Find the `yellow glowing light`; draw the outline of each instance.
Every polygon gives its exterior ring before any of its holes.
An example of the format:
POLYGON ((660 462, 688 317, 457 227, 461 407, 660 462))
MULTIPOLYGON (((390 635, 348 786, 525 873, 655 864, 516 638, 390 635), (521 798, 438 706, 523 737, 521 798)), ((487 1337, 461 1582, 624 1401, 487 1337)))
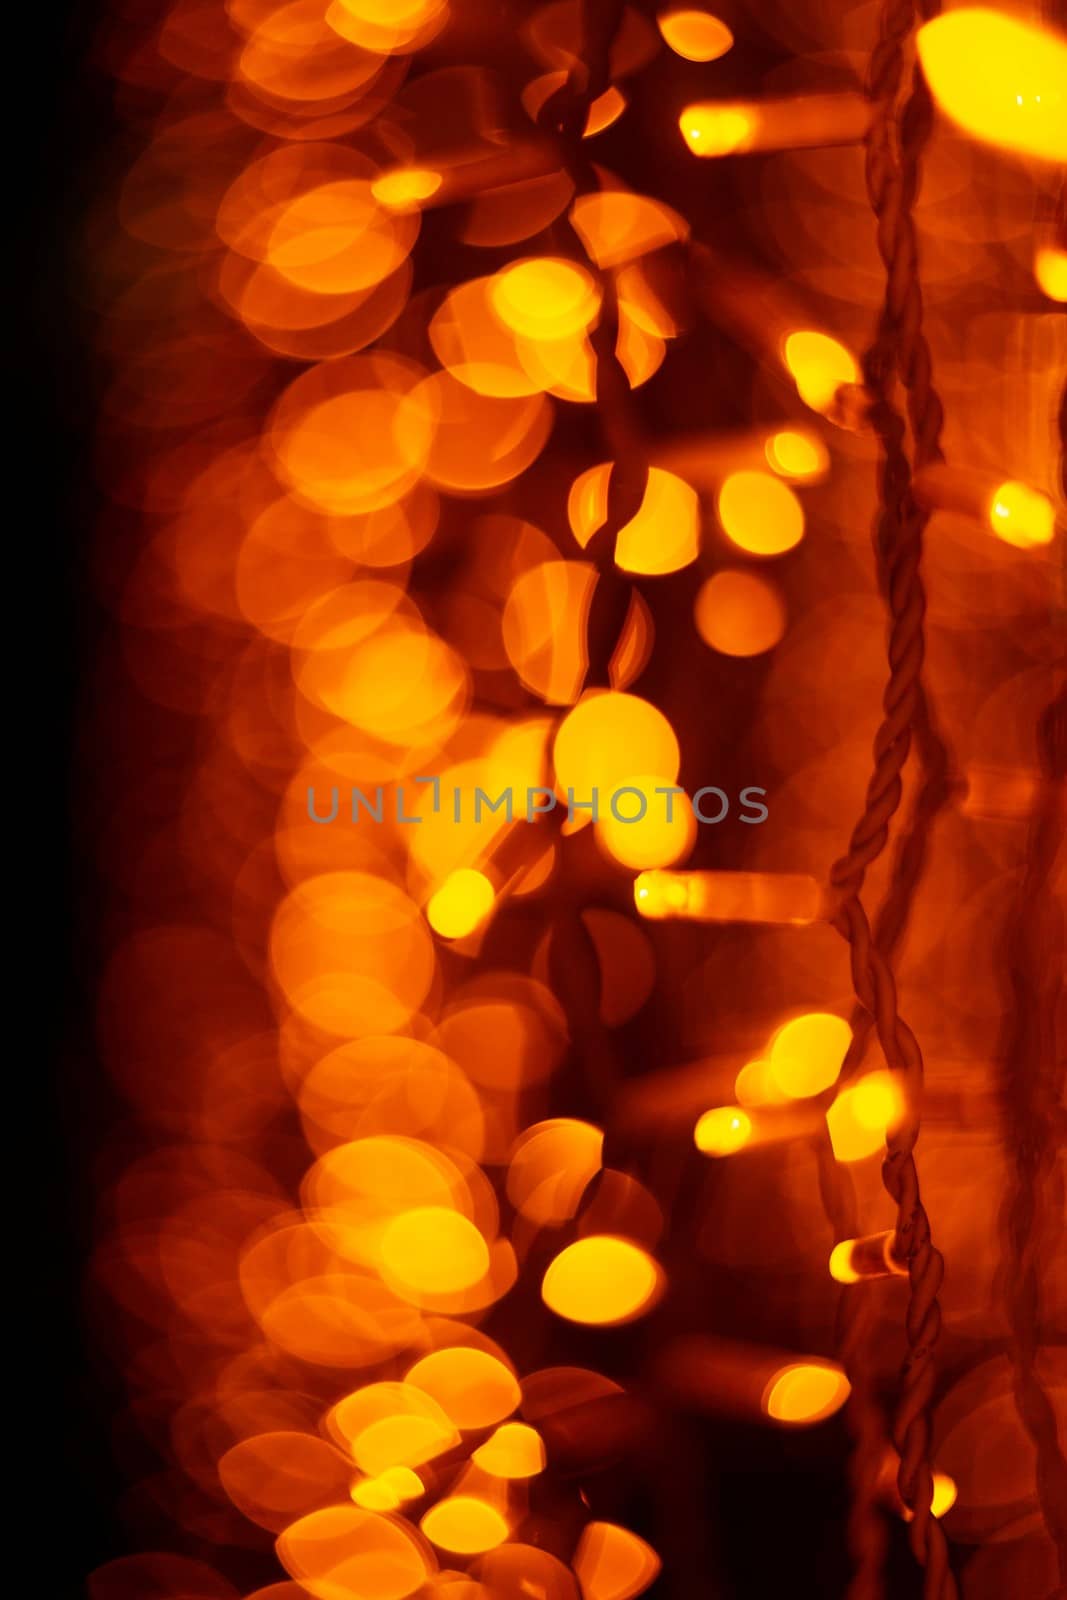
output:
POLYGON ((733 543, 753 554, 772 556, 792 549, 800 542, 804 531, 804 514, 801 504, 791 489, 778 478, 760 471, 745 470, 732 473, 723 483, 718 494, 718 515, 724 530, 733 543))
POLYGON ((653 870, 642 872, 635 881, 634 896, 637 910, 650 919, 684 918, 704 922, 745 922, 802 925, 815 921, 822 910, 822 892, 816 879, 804 874, 724 872, 677 872, 653 870))
POLYGON ((394 1511, 407 1501, 419 1498, 424 1493, 424 1486, 417 1473, 407 1467, 395 1466, 374 1477, 365 1478, 356 1483, 351 1490, 351 1497, 356 1504, 368 1510, 384 1512, 394 1511))
POLYGON ((596 829, 597 840, 612 858, 624 866, 636 869, 668 867, 688 854, 696 836, 696 822, 690 802, 684 794, 662 792, 674 787, 657 776, 636 776, 628 779, 602 802, 596 829))
MULTIPOLYGON (((651 466, 638 512, 618 532, 615 547, 615 562, 622 570, 644 575, 661 575, 679 570, 697 558, 700 541, 700 514, 698 497, 694 489, 676 474, 651 466)), ((577 541, 584 549, 607 518, 612 463, 602 463, 580 474, 572 486, 567 503, 568 520, 577 541)))
POLYGON ((408 1384, 385 1382, 364 1385, 340 1401, 329 1413, 325 1422, 332 1439, 346 1451, 367 1478, 381 1479, 403 1498, 414 1491, 412 1480, 403 1473, 396 1475, 394 1468, 417 1469, 460 1443, 460 1434, 432 1398, 408 1384))
POLYGON ((430 1564, 414 1533, 399 1521, 349 1504, 329 1506, 298 1519, 285 1528, 277 1542, 278 1557, 289 1575, 296 1579, 300 1588, 322 1600, 404 1600, 421 1590, 430 1574, 430 1564))
POLYGON ((561 1251, 549 1265, 542 1283, 542 1297, 546 1305, 558 1315, 576 1323, 601 1326, 626 1322, 648 1310, 659 1288, 660 1274, 654 1261, 642 1248, 626 1239, 611 1235, 594 1235, 578 1240, 561 1251))
POLYGON ((519 1384, 510 1369, 495 1356, 476 1347, 447 1347, 423 1358, 410 1369, 405 1379, 431 1396, 455 1425, 462 1429, 484 1428, 499 1422, 517 1408, 521 1399, 519 1384))
POLYGON ((939 1518, 947 1513, 955 1503, 958 1495, 958 1488, 952 1477, 945 1473, 933 1472, 933 1489, 931 1505, 931 1512, 934 1517, 939 1518))
POLYGON ((734 1091, 738 1104, 747 1107, 785 1103, 786 1098, 776 1083, 769 1059, 756 1059, 745 1064, 735 1078, 734 1091))
POLYGON ((786 336, 783 349, 784 358, 802 400, 815 411, 825 414, 831 412, 840 386, 858 383, 861 370, 846 347, 828 335, 814 330, 798 330, 786 336))
POLYGON ((684 110, 679 120, 679 126, 686 144, 693 154, 702 157, 716 157, 745 150, 754 138, 758 123, 755 109, 744 109, 735 106, 723 107, 708 103, 691 105, 684 110))
POLYGON ((351 1497, 356 1504, 367 1510, 381 1512, 390 1512, 396 1510, 401 1503, 394 1490, 379 1478, 368 1478, 360 1481, 352 1488, 351 1497))
POLYGON ((441 187, 443 180, 441 174, 431 169, 411 167, 394 169, 379 176, 371 185, 371 192, 374 199, 388 210, 398 211, 417 210, 422 202, 432 197, 441 187))
POLYGON ((734 1153, 745 1146, 752 1134, 752 1122, 746 1112, 738 1106, 725 1106, 711 1109, 701 1116, 694 1129, 694 1141, 698 1149, 704 1154, 715 1157, 723 1157, 734 1153))
POLYGON ((858 1161, 884 1149, 887 1132, 900 1117, 903 1105, 900 1089, 892 1074, 887 1071, 877 1071, 868 1074, 840 1093, 825 1116, 835 1158, 843 1162, 858 1161))
POLYGON ((1042 246, 1036 252, 1034 262, 1034 272, 1036 280, 1043 293, 1051 299, 1058 302, 1067 302, 1067 249, 1054 246, 1042 246))
POLYGON ((444 938, 462 938, 474 931, 488 916, 492 909, 495 897, 493 886, 484 874, 474 869, 461 868, 452 872, 431 898, 427 907, 427 919, 434 931, 444 938))
POLYGON ((1022 482, 1009 481, 998 486, 991 496, 988 507, 989 524, 996 535, 1002 540, 1019 548, 1028 548, 1049 543, 1053 537, 1055 529, 1055 512, 1051 500, 1045 495, 1022 482))
POLYGON ((489 298, 496 315, 512 332, 527 338, 543 341, 558 341, 586 331, 595 320, 599 309, 600 294, 592 275, 574 263, 554 258, 531 258, 504 267, 490 282, 489 298))
POLYGON ((494 1549, 507 1539, 510 1531, 507 1521, 495 1507, 472 1495, 453 1495, 438 1502, 421 1518, 420 1527, 427 1538, 438 1547, 455 1554, 474 1555, 494 1549))
MULTIPOLYGON (((658 709, 640 697, 614 692, 593 691, 587 694, 565 717, 557 732, 553 749, 553 759, 559 793, 563 796, 571 788, 575 803, 590 804, 594 788, 602 799, 624 784, 633 769, 660 774, 663 785, 675 783, 680 761, 680 749, 671 724, 658 709)), ((589 817, 592 813, 575 811, 576 818, 589 817)))
POLYGON ((708 645, 723 654, 736 657, 750 657, 766 652, 779 642, 785 630, 786 618, 785 608, 776 588, 762 577, 739 570, 723 570, 710 577, 699 591, 694 604, 694 616, 698 631, 708 645))
POLYGON ((583 138, 592 137, 613 124, 624 112, 628 103, 624 93, 612 84, 605 92, 591 103, 583 132, 583 138))
POLYGON ((660 33, 671 50, 685 59, 698 62, 709 62, 720 58, 730 50, 734 41, 731 30, 714 15, 697 9, 679 9, 660 14, 657 20, 660 33))
POLYGON ((381 1237, 381 1257, 390 1276, 401 1290, 407 1288, 425 1294, 451 1294, 473 1286, 485 1276, 489 1268, 489 1253, 484 1239, 474 1224, 461 1214, 446 1207, 424 1206, 403 1212, 387 1224, 381 1237))
POLYGON ((648 1544, 628 1529, 607 1522, 591 1522, 586 1525, 573 1559, 574 1571, 579 1580, 583 1600, 633 1600, 647 1589, 661 1569, 660 1558, 648 1544))
POLYGON ((917 37, 920 61, 932 93, 940 108, 973 138, 1019 154, 1051 161, 1067 161, 1067 37, 986 7, 964 7, 936 18, 922 26, 917 37))
POLYGON ((829 455, 821 440, 811 434, 795 430, 779 430, 768 439, 765 446, 766 458, 773 471, 786 478, 799 481, 815 481, 825 476, 829 465, 829 455))
POLYGON ((851 1028, 845 1020, 831 1013, 814 1012, 793 1019, 778 1030, 771 1045, 770 1060, 774 1080, 788 1099, 800 1099, 819 1094, 836 1081, 852 1036, 851 1028))
POLYGON ((545 1468, 546 1460, 544 1444, 536 1429, 521 1423, 506 1423, 495 1430, 488 1440, 472 1453, 472 1461, 491 1476, 511 1480, 523 1480, 537 1475, 545 1468))
POLYGON ((853 1254, 856 1240, 845 1240, 838 1244, 831 1253, 829 1264, 830 1275, 835 1281, 845 1284, 849 1284, 861 1281, 862 1274, 853 1267, 853 1254))
POLYGON ((835 1246, 828 1261, 831 1278, 842 1284, 851 1284, 873 1278, 895 1275, 906 1275, 908 1268, 893 1255, 895 1232, 891 1230, 861 1238, 844 1240, 835 1246))
POLYGON ((831 1363, 821 1362, 795 1363, 782 1369, 774 1375, 766 1387, 761 1404, 766 1415, 773 1420, 787 1425, 800 1426, 813 1424, 831 1416, 844 1404, 850 1392, 849 1381, 841 1369, 831 1363))

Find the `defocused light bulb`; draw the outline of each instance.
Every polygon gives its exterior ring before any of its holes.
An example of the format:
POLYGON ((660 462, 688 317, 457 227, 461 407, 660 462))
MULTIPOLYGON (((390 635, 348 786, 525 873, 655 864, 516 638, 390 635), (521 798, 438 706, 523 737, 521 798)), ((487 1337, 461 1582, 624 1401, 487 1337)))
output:
POLYGON ((847 93, 764 99, 758 102, 698 102, 685 107, 679 119, 680 130, 690 151, 698 157, 715 157, 752 151, 808 148, 861 141, 869 128, 871 107, 862 95, 847 93))
POLYGON ((443 180, 441 174, 431 169, 411 168, 397 168, 378 177, 371 185, 371 192, 375 200, 386 209, 396 211, 418 210, 422 202, 436 194, 441 187, 443 180))
POLYGON ((825 476, 829 466, 829 455, 821 440, 812 434, 795 430, 780 430, 768 438, 765 447, 765 456, 773 471, 783 477, 800 481, 815 481, 825 476))
POLYGON ((492 306, 500 320, 514 333, 533 340, 558 341, 583 332, 596 320, 600 303, 600 292, 591 274, 581 267, 562 259, 537 257, 513 263, 502 269, 490 280, 489 295, 492 306))
POLYGON ((890 1230, 861 1238, 845 1240, 836 1245, 829 1258, 829 1269, 832 1279, 843 1284, 851 1284, 872 1279, 896 1275, 907 1275, 907 1266, 894 1256, 893 1247, 896 1237, 894 1230, 890 1230))
POLYGON ((660 1287, 661 1277, 658 1267, 646 1251, 628 1239, 612 1235, 592 1235, 580 1239, 563 1249, 549 1265, 542 1283, 542 1297, 548 1308, 567 1320, 586 1325, 603 1326, 626 1322, 650 1309, 660 1287))
POLYGON ((993 491, 988 504, 989 525, 999 538, 1019 548, 1027 548, 1048 543, 1052 540, 1055 528, 1055 511, 1052 503, 1047 496, 1023 483, 1013 480, 1001 484, 993 491))
POLYGON ((887 1132, 900 1117, 903 1107, 903 1100, 899 1086, 892 1073, 881 1070, 869 1073, 852 1085, 842 1090, 826 1114, 827 1125, 835 1158, 842 1162, 858 1161, 884 1149, 887 1132))
POLYGON ((455 939, 469 935, 487 918, 493 907, 495 896, 492 884, 484 874, 474 869, 462 868, 452 872, 432 896, 427 907, 427 919, 434 931, 444 938, 455 939))
POLYGON ((860 371, 857 363, 845 346, 828 335, 815 330, 805 329, 791 332, 784 341, 784 357, 801 399, 814 410, 827 415, 833 407, 841 387, 859 382, 860 371))
POLYGON ((703 157, 715 157, 750 149, 757 122, 752 111, 738 107, 696 104, 685 108, 678 123, 686 143, 693 154, 703 157))
POLYGON ((1058 302, 1067 302, 1067 249, 1049 245, 1040 247, 1035 254, 1034 267, 1035 278, 1043 293, 1051 299, 1058 302))
POLYGON ((694 1131, 694 1141, 698 1149, 704 1154, 715 1157, 727 1156, 741 1149, 749 1141, 752 1131, 751 1119, 744 1110, 736 1106, 712 1108, 701 1116, 694 1131))
POLYGON ((1067 161, 1067 38, 986 7, 965 7, 932 19, 920 29, 917 39, 920 61, 936 103, 959 126, 977 140, 1042 160, 1067 161))
POLYGON ((421 1519, 420 1527, 431 1543, 449 1552, 462 1555, 475 1555, 494 1549, 508 1538, 510 1530, 506 1520, 496 1507, 475 1496, 458 1494, 439 1500, 421 1519))
POLYGON ((849 1381, 841 1369, 830 1362, 804 1362, 786 1367, 774 1375, 764 1394, 763 1408, 768 1418, 786 1425, 799 1426, 812 1425, 834 1414, 846 1401, 850 1392, 849 1381))
POLYGON ((472 1454, 472 1461, 491 1476, 504 1479, 529 1479, 544 1470, 546 1459, 544 1444, 536 1429, 522 1423, 509 1422, 502 1425, 481 1445, 472 1454))
POLYGON ((720 58, 730 50, 734 41, 731 30, 718 18, 710 13, 694 9, 678 9, 660 13, 657 19, 659 30, 667 45, 678 55, 687 60, 706 63, 720 58))
POLYGON ((944 463, 935 463, 915 473, 914 488, 917 499, 931 509, 952 511, 980 521, 1003 541, 1018 548, 1027 549, 1050 543, 1055 532, 1055 508, 1047 495, 1023 482, 1015 480, 1001 480, 989 472, 951 467, 944 463))
POLYGON ((847 1021, 833 1013, 812 1012, 793 1019, 782 1026, 775 1035, 770 1048, 771 1075, 784 1096, 790 1099, 803 1099, 819 1094, 836 1081, 852 1038, 852 1031, 847 1021))

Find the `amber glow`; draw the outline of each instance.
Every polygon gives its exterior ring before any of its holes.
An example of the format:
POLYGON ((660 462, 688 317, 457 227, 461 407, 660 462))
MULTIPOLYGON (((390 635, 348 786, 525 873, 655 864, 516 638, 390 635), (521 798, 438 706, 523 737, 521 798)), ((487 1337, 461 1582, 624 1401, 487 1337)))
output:
MULTIPOLYGON (((700 521, 697 497, 693 489, 678 476, 653 466, 649 471, 645 493, 638 513, 618 531, 614 559, 623 571, 653 575, 677 571, 696 559, 700 541, 700 521)), ((568 498, 568 520, 579 544, 584 548, 607 519, 609 484, 613 465, 606 463, 582 474, 575 482, 568 498)))
POLYGON ((690 873, 649 871, 640 873, 635 883, 634 898, 639 913, 652 919, 681 918, 710 922, 756 922, 805 924, 819 917, 823 898, 817 880, 800 874, 777 874, 696 872, 690 873))
POLYGON ((875 1071, 868 1073, 839 1094, 827 1113, 826 1120, 835 1157, 842 1162, 858 1161, 883 1150, 887 1133, 899 1118, 902 1105, 900 1087, 889 1071, 875 1071))
POLYGON ((827 334, 812 330, 798 330, 790 333, 784 341, 783 352, 786 364, 795 381, 800 398, 814 410, 827 414, 832 409, 840 387, 858 382, 860 375, 856 361, 844 345, 827 334))
MULTIPOLYGON (((675 782, 679 763, 679 748, 673 729, 661 712, 640 697, 618 693, 592 693, 584 697, 564 718, 557 733, 553 749, 553 760, 560 793, 572 789, 576 800, 589 802, 594 786, 607 793, 624 786, 633 770, 658 774, 665 785, 675 782)), ((588 810, 576 816, 590 817, 588 810)))
POLYGON ((502 270, 491 283, 490 297, 493 308, 502 323, 514 333, 539 341, 559 340, 586 330, 597 316, 599 296, 592 276, 586 271, 568 262, 551 258, 531 258, 502 270))
POLYGON ((698 157, 719 157, 759 150, 789 149, 856 142, 864 138, 870 119, 870 108, 862 96, 850 94, 816 96, 812 95, 779 100, 764 99, 758 102, 707 102, 691 104, 682 113, 678 123, 689 150, 698 157))
POLYGON ((1024 549, 1049 543, 1053 537, 1055 529, 1055 512, 1051 501, 1043 494, 1020 482, 1004 482, 994 490, 989 500, 987 513, 991 530, 1004 542, 1024 549))
POLYGON ((371 183, 371 192, 375 200, 386 209, 399 212, 418 208, 422 202, 432 197, 440 190, 443 180, 441 174, 431 169, 411 168, 397 168, 391 172, 385 173, 371 183))
POLYGON ((586 1600, 631 1600, 644 1592, 660 1571, 661 1563, 655 1551, 632 1531, 611 1523, 591 1521, 584 1529, 574 1560, 574 1568, 586 1600))
POLYGON ((829 1260, 830 1275, 837 1282, 847 1284, 862 1282, 868 1279, 893 1275, 906 1275, 907 1269, 894 1252, 896 1237, 895 1232, 889 1231, 863 1238, 845 1240, 834 1247, 829 1260))
POLYGON ((495 1548, 506 1540, 509 1533, 508 1522, 495 1507, 473 1496, 453 1495, 438 1502, 421 1519, 420 1527, 430 1541, 443 1550, 460 1555, 476 1555, 495 1548))
MULTIPOLYGON (((56 1243, 36 1201, 69 1169, 75 1213, 91 1237, 85 1319, 102 1425, 88 1498, 58 1462, 42 1492, 60 1519, 28 1586, 49 1600, 83 1589, 57 1571, 67 1552, 115 1551, 87 1580, 90 1600, 615 1600, 921 1594, 928 1600, 1027 1600, 1056 1593, 1059 1261, 1061 708, 1067 35, 1050 5, 574 0, 467 6, 448 0, 102 0, 84 40, 86 79, 51 141, 35 108, 73 43, 11 58, 9 79, 26 78, 48 230, 38 301, 48 327, 16 391, 54 345, 62 360, 21 544, 42 549, 44 582, 10 591, 54 649, 77 652, 75 1001, 56 1094, 78 1151, 17 1118, 9 1142, 47 1152, 37 1177, 9 1184, 10 1225, 56 1243), (64 550, 37 504, 52 489, 74 514, 64 550)), ((55 1328, 31 1300, 41 1346, 55 1328)))
POLYGON ((454 1347, 441 1350, 424 1358, 408 1371, 405 1381, 423 1390, 435 1399, 452 1422, 460 1429, 480 1429, 501 1421, 518 1406, 520 1399, 519 1386, 511 1370, 489 1352, 467 1347, 454 1347))
POLYGON ((421 1207, 400 1214, 387 1225, 381 1240, 381 1253, 384 1266, 403 1292, 405 1288, 427 1294, 446 1294, 470 1288, 484 1277, 489 1267, 489 1255, 484 1239, 471 1222, 457 1212, 439 1207, 421 1207))
POLYGON ((382 1512, 393 1512, 408 1501, 420 1498, 424 1491, 422 1481, 417 1474, 408 1467, 396 1466, 387 1469, 376 1477, 363 1478, 353 1486, 351 1493, 353 1501, 364 1509, 382 1512))
POLYGON ((829 468, 829 455, 824 445, 815 435, 791 429, 782 429, 769 437, 765 447, 766 459, 773 471, 786 478, 798 481, 817 481, 825 476, 829 468))
POLYGON ((317 1600, 329 1600, 358 1595, 370 1600, 404 1600, 419 1589, 428 1575, 428 1565, 415 1538, 402 1525, 373 1512, 350 1505, 333 1507, 312 1513, 289 1526, 278 1540, 278 1554, 286 1570, 317 1600))
POLYGON ((1034 272, 1036 280, 1043 293, 1053 300, 1059 302, 1067 302, 1067 249, 1049 245, 1039 247, 1034 257, 1034 272))
POLYGON ((804 513, 800 502, 791 489, 777 477, 762 472, 745 470, 731 474, 720 487, 717 503, 719 519, 724 531, 733 543, 749 553, 762 556, 774 556, 790 550, 800 542, 804 532, 804 513))
POLYGON ((751 149, 755 146, 760 115, 755 107, 704 105, 692 105, 683 111, 679 124, 686 143, 694 154, 704 157, 715 157, 751 149))
POLYGON ((1062 33, 1037 26, 987 7, 962 7, 926 23, 917 36, 920 61, 938 106, 970 136, 1011 152, 1049 161, 1067 161, 1067 42, 1062 33))
POLYGON ((483 873, 468 867, 455 870, 434 893, 427 907, 427 920, 435 932, 446 938, 461 938, 473 932, 488 916, 493 907, 495 896, 492 884, 483 873))
POLYGON ((713 14, 702 10, 680 8, 661 12, 657 19, 658 26, 665 41, 675 53, 690 61, 707 62, 715 60, 726 54, 733 44, 733 36, 729 28, 713 14))
POLYGON ((831 1013, 809 1013, 794 1019, 778 1030, 770 1046, 770 1071, 776 1085, 787 1098, 799 1099, 818 1094, 836 1081, 853 1034, 846 1020, 831 1013))
POLYGON ((769 1419, 787 1426, 807 1426, 824 1420, 838 1411, 848 1398, 851 1386, 841 1369, 830 1363, 801 1363, 785 1368, 773 1377, 764 1394, 763 1407, 769 1419))
POLYGON ((574 1322, 601 1326, 626 1322, 650 1309, 660 1284, 660 1275, 655 1263, 645 1251, 627 1239, 611 1236, 590 1236, 568 1246, 553 1260, 545 1274, 541 1292, 546 1305, 559 1316, 574 1322))
POLYGON ((490 1475, 497 1478, 522 1480, 536 1476, 545 1469, 546 1459, 544 1444, 536 1429, 522 1423, 506 1423, 494 1432, 486 1442, 473 1452, 472 1461, 490 1475))
POLYGON ((690 802, 684 794, 675 794, 669 798, 662 792, 666 785, 661 777, 640 775, 629 777, 611 796, 596 824, 597 839, 606 853, 622 866, 634 869, 667 867, 684 858, 695 840, 697 827, 690 802))
POLYGON ((707 1111, 701 1116, 694 1131, 694 1143, 703 1154, 718 1157, 730 1155, 743 1148, 748 1143, 752 1133, 752 1122, 747 1113, 739 1106, 724 1106, 707 1111))
POLYGON ((694 612, 696 624, 701 636, 710 647, 728 656, 746 657, 759 655, 773 648, 782 637, 786 626, 785 609, 778 592, 770 582, 755 574, 735 569, 717 572, 702 586, 696 598, 694 612))

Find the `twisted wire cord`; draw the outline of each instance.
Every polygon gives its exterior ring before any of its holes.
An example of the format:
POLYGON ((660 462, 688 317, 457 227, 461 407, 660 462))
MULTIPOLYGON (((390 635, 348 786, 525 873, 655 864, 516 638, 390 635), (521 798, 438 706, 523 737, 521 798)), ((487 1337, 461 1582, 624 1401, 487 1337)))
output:
POLYGON ((1061 1583, 1067 1590, 1067 1461, 1058 1439, 1056 1417, 1037 1369, 1041 1320, 1041 1271, 1054 1238, 1062 1239, 1063 1183, 1056 1176, 1057 1137, 1056 1108, 1061 1104, 1067 1075, 1067 1055, 1056 1049, 1056 1017, 1062 995, 1063 919, 1053 888, 1054 865, 1064 839, 1067 798, 1067 686, 1046 708, 1037 727, 1042 782, 1029 833, 1027 851, 1016 907, 1004 934, 1004 953, 1013 1000, 1006 1027, 1000 1082, 1001 1111, 1009 1153, 1008 1188, 1002 1212, 1003 1256, 999 1280, 1011 1332, 1010 1350, 1014 1371, 1014 1400, 1019 1417, 1035 1448, 1037 1496, 1044 1523, 1056 1549, 1061 1583))
MULTIPOLYGON (((888 0, 870 67, 867 92, 876 106, 867 147, 866 176, 886 278, 886 294, 876 337, 864 360, 864 378, 872 399, 871 416, 882 449, 875 554, 890 616, 889 675, 864 809, 843 856, 831 869, 831 882, 841 898, 833 923, 849 944, 854 992, 873 1022, 885 1059, 904 1090, 901 1119, 888 1135, 882 1182, 897 1206, 896 1251, 908 1263, 909 1299, 905 1322, 908 1350, 891 1431, 899 1455, 898 1490, 911 1515, 908 1540, 924 1572, 924 1600, 955 1600, 958 1590, 949 1565, 947 1541, 931 1510, 933 1478, 929 1460, 929 1409, 935 1379, 933 1352, 940 1330, 939 1292, 944 1270, 921 1199, 913 1151, 918 1138, 923 1065, 918 1041, 898 1012, 895 981, 888 954, 903 928, 904 875, 883 914, 881 943, 874 935, 859 896, 867 869, 884 850, 902 794, 902 774, 917 721, 933 730, 920 679, 924 650, 925 594, 919 569, 926 518, 912 495, 905 421, 892 403, 895 376, 905 385, 916 468, 940 458, 941 404, 932 384, 930 353, 922 328, 922 300, 912 211, 920 180, 920 158, 932 124, 932 103, 920 71, 914 68, 910 90, 899 112, 915 22, 936 12, 936 0, 916 7, 910 0, 888 0)), ((923 830, 907 851, 898 853, 897 867, 912 872, 926 850, 923 830)))

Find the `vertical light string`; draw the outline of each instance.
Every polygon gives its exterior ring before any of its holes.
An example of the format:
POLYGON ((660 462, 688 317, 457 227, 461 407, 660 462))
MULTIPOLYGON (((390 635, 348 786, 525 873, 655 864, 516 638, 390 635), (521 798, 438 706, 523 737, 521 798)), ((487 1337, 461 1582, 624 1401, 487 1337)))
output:
MULTIPOLYGON (((925 517, 912 496, 905 421, 893 406, 895 379, 906 389, 916 469, 940 458, 941 405, 932 384, 930 353, 922 328, 922 301, 912 210, 918 190, 921 154, 932 125, 933 105, 919 67, 909 69, 912 30, 937 9, 891 0, 882 12, 881 31, 870 65, 867 90, 875 108, 867 144, 866 178, 888 282, 878 332, 862 366, 872 401, 870 416, 881 444, 880 509, 875 532, 876 559, 890 617, 888 653, 890 673, 883 700, 883 721, 874 743, 875 766, 862 815, 852 831, 848 851, 831 869, 831 883, 843 900, 833 921, 849 944, 855 994, 873 1020, 888 1067, 899 1074, 904 1092, 902 1121, 888 1133, 883 1182, 897 1206, 897 1249, 909 1266, 910 1296, 906 1319, 908 1347, 892 1434, 900 1459, 897 1488, 910 1513, 909 1541, 924 1570, 925 1600, 952 1600, 957 1591, 943 1531, 932 1514, 933 1476, 929 1458, 929 1410, 934 1384, 933 1352, 940 1329, 939 1291, 945 1268, 921 1200, 914 1150, 919 1135, 923 1064, 918 1040, 899 1014, 886 934, 902 921, 907 868, 921 866, 927 812, 913 819, 911 852, 898 855, 897 892, 884 915, 881 947, 859 897, 867 870, 885 848, 902 795, 902 774, 918 722, 936 771, 939 753, 921 682, 925 596, 920 568, 925 517)), ((860 1501, 853 1514, 854 1554, 858 1554, 857 1594, 871 1591, 878 1546, 863 1505, 870 1492, 872 1427, 866 1426, 857 1443, 866 1458, 853 1474, 860 1501)))

